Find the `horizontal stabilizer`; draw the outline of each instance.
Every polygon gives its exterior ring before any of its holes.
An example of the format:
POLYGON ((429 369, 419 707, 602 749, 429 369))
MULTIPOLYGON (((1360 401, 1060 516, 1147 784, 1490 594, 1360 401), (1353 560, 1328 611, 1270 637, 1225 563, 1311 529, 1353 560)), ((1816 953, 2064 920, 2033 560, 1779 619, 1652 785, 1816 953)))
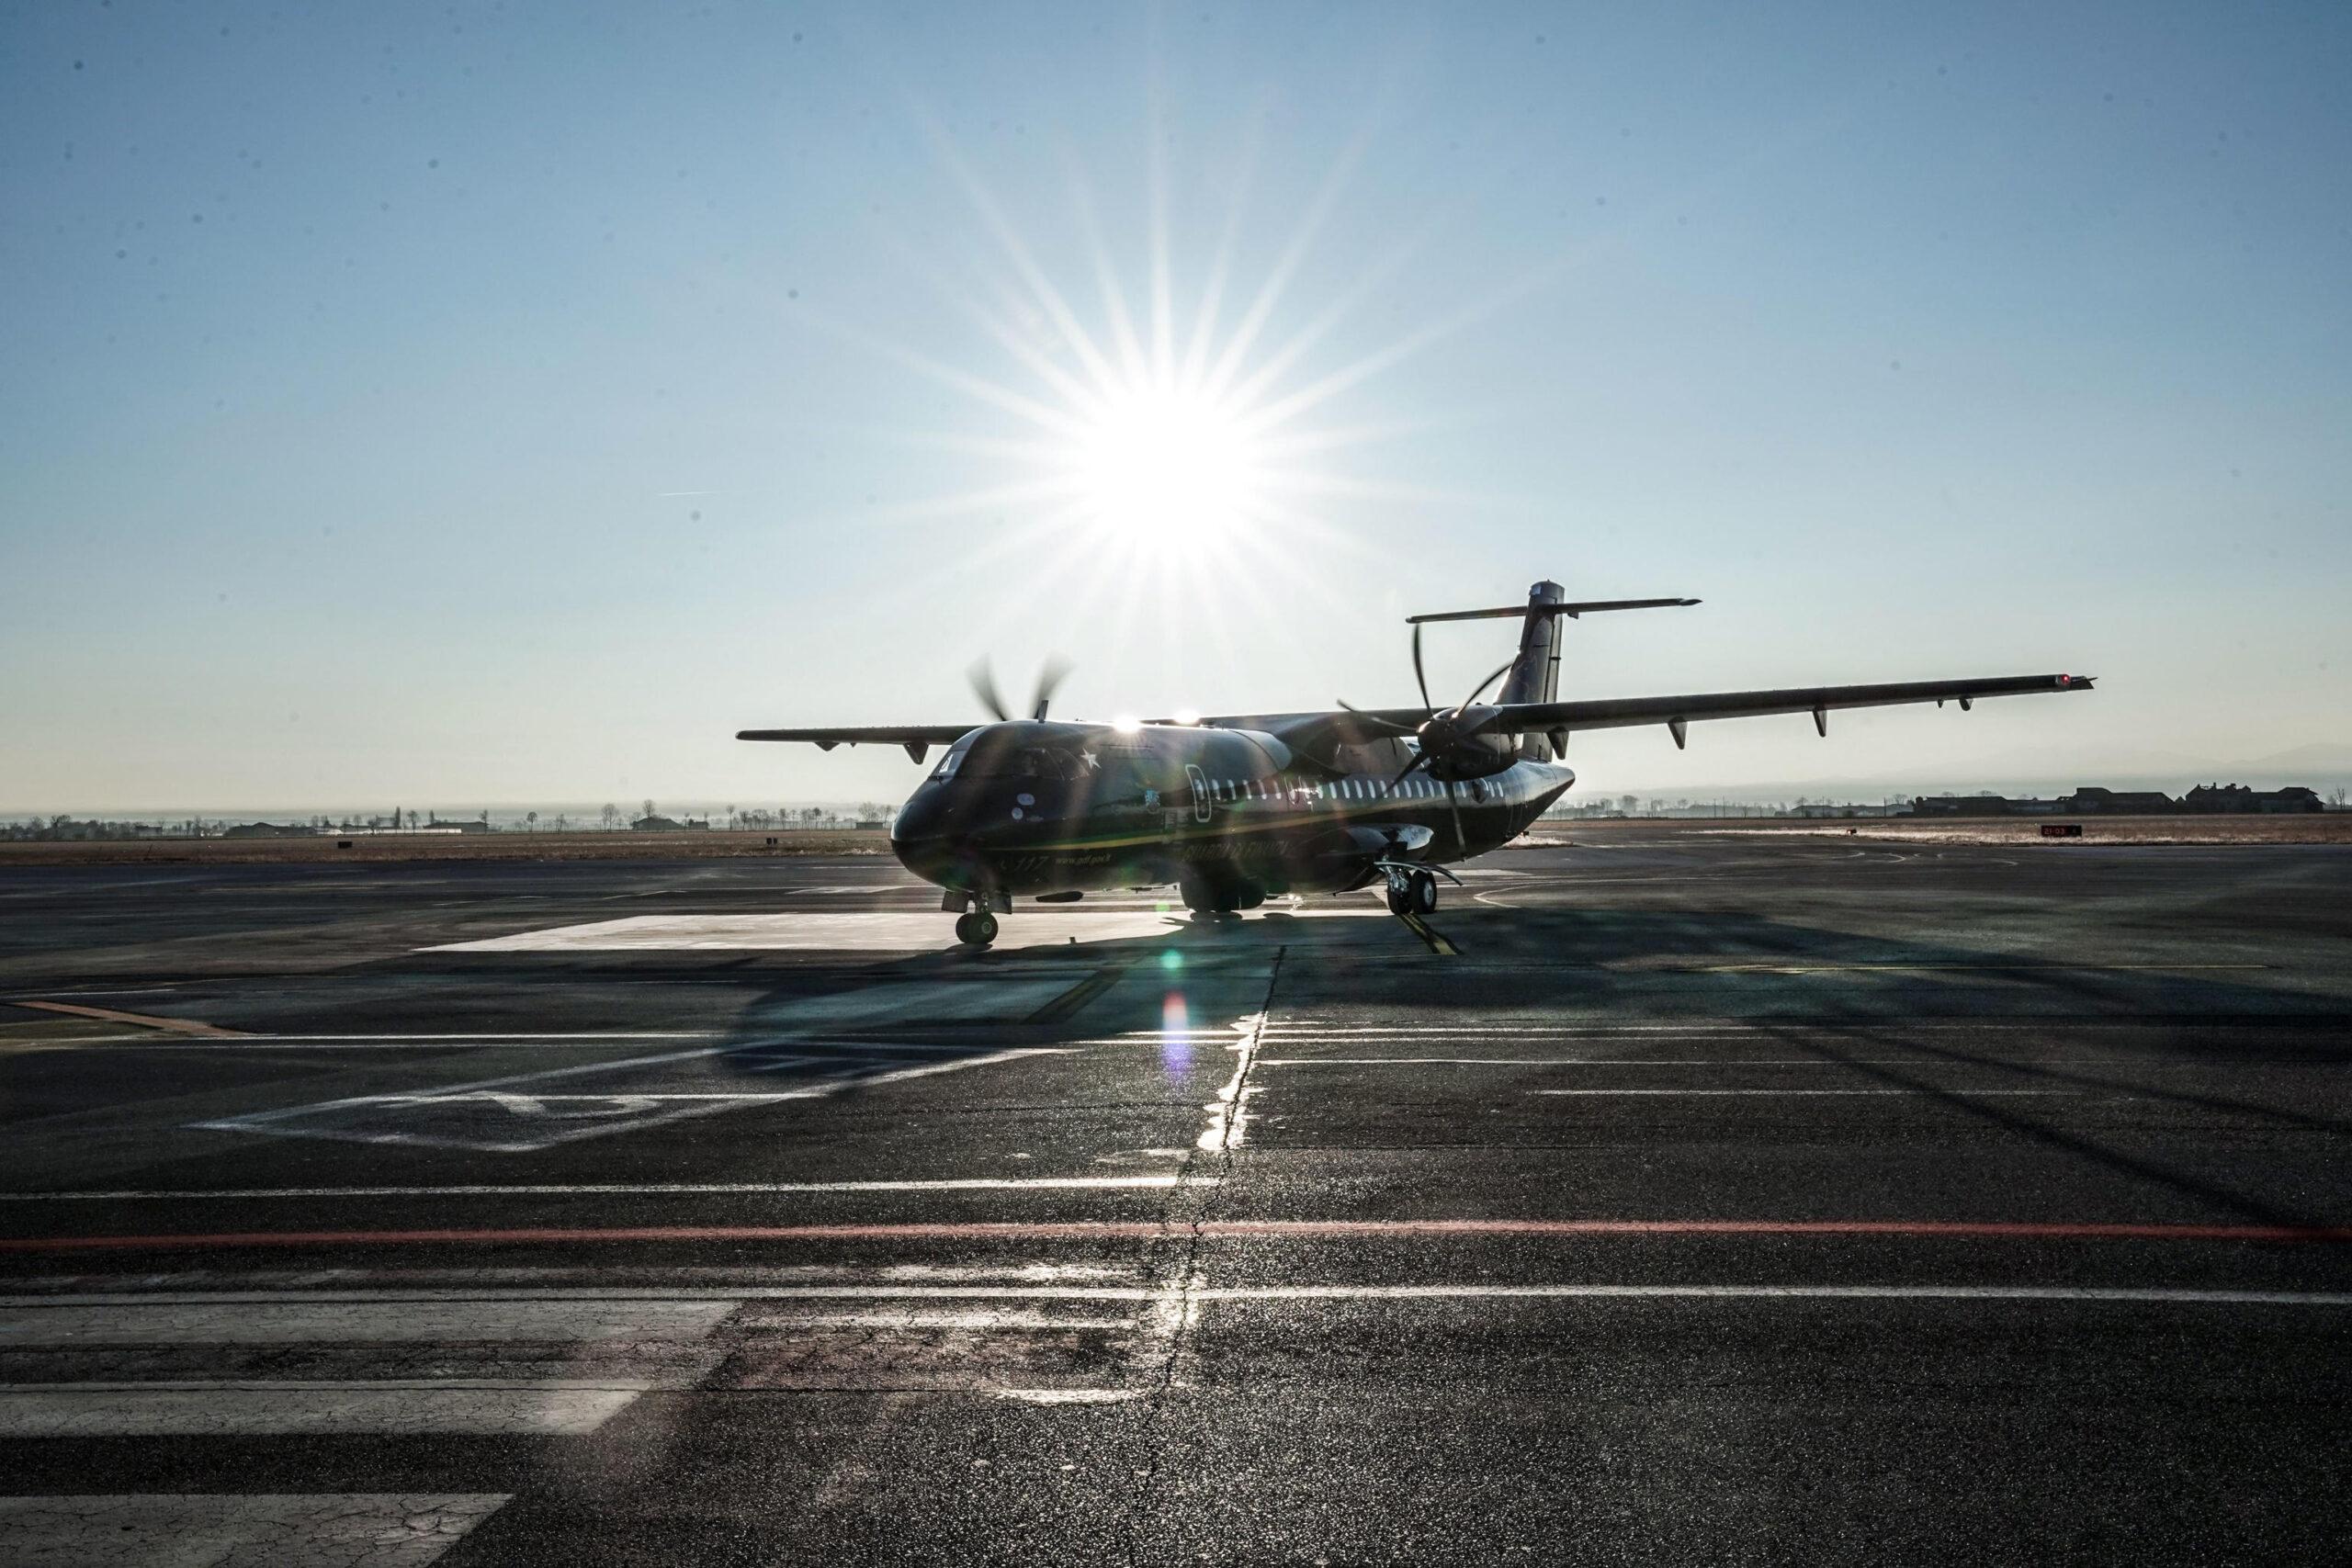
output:
POLYGON ((1670 597, 1644 599, 1544 604, 1541 602, 1484 609, 1419 615, 1407 617, 1408 625, 1487 618, 1522 618, 1532 615, 1566 615, 1572 619, 1589 613, 1663 607, 1686 607, 1702 603, 1696 598, 1670 597))

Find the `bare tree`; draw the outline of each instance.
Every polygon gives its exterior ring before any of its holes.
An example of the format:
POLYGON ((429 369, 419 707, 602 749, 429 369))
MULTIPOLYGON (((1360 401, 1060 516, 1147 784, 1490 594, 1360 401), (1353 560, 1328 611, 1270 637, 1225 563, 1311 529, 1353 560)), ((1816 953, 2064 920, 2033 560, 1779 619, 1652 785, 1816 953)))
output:
POLYGON ((616 829, 619 817, 618 807, 614 803, 606 803, 602 807, 601 820, 604 829, 609 831, 616 829))

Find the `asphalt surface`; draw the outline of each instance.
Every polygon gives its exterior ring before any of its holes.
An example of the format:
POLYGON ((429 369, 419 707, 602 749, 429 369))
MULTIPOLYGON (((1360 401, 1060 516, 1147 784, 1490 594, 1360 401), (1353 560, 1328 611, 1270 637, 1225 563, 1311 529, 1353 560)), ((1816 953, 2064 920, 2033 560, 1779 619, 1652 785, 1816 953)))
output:
POLYGON ((2202 1562, 2334 1559, 2351 1530, 2352 849, 1875 846, 1660 830, 1487 856, 1419 932, 1361 895, 1200 923, 1134 897, 1015 911, 995 953, 955 953, 935 898, 884 860, 9 870, 0 884, 0 1563, 1808 1562, 1833 1559, 2202 1562))

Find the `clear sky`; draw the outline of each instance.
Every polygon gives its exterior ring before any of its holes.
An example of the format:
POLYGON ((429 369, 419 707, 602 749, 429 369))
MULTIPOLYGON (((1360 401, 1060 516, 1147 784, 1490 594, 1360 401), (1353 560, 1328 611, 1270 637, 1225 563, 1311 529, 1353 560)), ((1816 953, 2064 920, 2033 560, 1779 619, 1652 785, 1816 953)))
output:
MULTIPOLYGON (((1510 602, 1543 575, 1586 597, 1694 593, 1704 606, 1577 625, 1563 688, 1585 695, 2064 670, 2106 677, 2097 696, 1839 718, 1825 751, 1804 717, 1702 727, 1678 758, 1663 730, 1581 738, 1573 757, 1594 792, 1945 769, 1955 785, 2022 769, 2093 780, 2128 753, 2242 759, 2352 737, 2352 8, 2300 6, 242 6, 42 1, 6 7, 0 65, 0 810, 897 796, 916 775, 901 754, 737 744, 739 726, 956 720, 977 713, 963 671, 985 653, 1014 694, 1053 650, 1076 660, 1062 712, 1260 711, 1409 700, 1405 613, 1510 602)), ((1432 632, 1436 684, 1465 687, 1509 649, 1492 622, 1432 632)))

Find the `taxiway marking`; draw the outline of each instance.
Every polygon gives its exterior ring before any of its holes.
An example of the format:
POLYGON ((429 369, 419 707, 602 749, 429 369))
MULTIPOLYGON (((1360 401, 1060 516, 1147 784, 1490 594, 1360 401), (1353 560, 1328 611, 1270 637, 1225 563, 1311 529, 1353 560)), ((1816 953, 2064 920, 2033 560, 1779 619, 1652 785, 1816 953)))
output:
POLYGON ((1789 1097, 1873 1096, 1928 1097, 2068 1097, 2085 1095, 2085 1090, 2047 1089, 1740 1088, 1582 1088, 1533 1089, 1530 1094, 1553 1097, 1704 1096, 1768 1096, 1789 1097))
MULTIPOLYGON (((1940 1065, 1933 1058, 1916 1055, 1904 1057, 1709 1058, 1494 1057, 1444 1056, 1294 1057, 1261 1057, 1260 1065, 1267 1066, 1391 1066, 1459 1065, 1528 1067, 1702 1067, 1706 1068, 1917 1066, 1940 1065)), ((2097 1057, 2052 1057, 2014 1062, 1992 1061, 1978 1064, 1987 1068, 2028 1072, 2052 1066, 2196 1067, 2206 1064, 2179 1062, 2152 1063, 2129 1056, 2097 1057)), ((2334 1066, 2345 1065, 2329 1061, 2319 1065, 2334 1066)))
POLYGON ((178 1437, 433 1434, 578 1436, 592 1433, 653 1385, 638 1380, 451 1380, 393 1382, 197 1382, 0 1385, 0 1438, 163 1436, 178 1437))
MULTIPOLYGON (((190 1123, 200 1130, 328 1138, 342 1141, 529 1152, 560 1143, 649 1127, 727 1109, 729 1105, 820 1099, 854 1088, 863 1089, 1034 1057, 1072 1054, 1076 1046, 1018 1047, 855 1076, 831 1077, 806 1089, 793 1091, 704 1093, 621 1088, 606 1093, 541 1093, 520 1086, 752 1052, 758 1047, 736 1043, 578 1065, 416 1090, 347 1097, 190 1123), (463 1137, 359 1125, 301 1125, 300 1120, 368 1110, 412 1111, 488 1102, 538 1122, 574 1123, 522 1139, 463 1137), (550 1112, 548 1102, 601 1104, 614 1108, 605 1114, 550 1112)), ((870 1043, 856 1043, 856 1049, 874 1050, 870 1043)))
POLYGON ((2352 1226, 2320 1225, 2001 1221, 1810 1220, 1204 1220, 1174 1231, 1159 1221, 922 1222, 861 1224, 467 1227, 0 1237, 0 1252, 33 1253, 350 1247, 752 1242, 985 1241, 1340 1239, 1471 1235, 1568 1238, 1630 1236, 1869 1236, 1898 1239, 2109 1240, 2337 1244, 2352 1242, 2352 1226))
POLYGON ((0 1532, 23 1563, 78 1565, 266 1562, 277 1568, 346 1568, 362 1561, 373 1568, 425 1568, 509 1499, 510 1494, 131 1494, 0 1497, 0 1532))
POLYGON ((1405 912, 1396 917, 1434 953, 1442 956, 1459 956, 1461 950, 1453 941, 1432 928, 1419 914, 1405 912))
MULTIPOLYGON (((1562 1282, 1522 1284, 1479 1282, 1407 1284, 1318 1282, 1284 1285, 1186 1287, 1182 1293, 1188 1300, 1232 1302, 1333 1301, 1342 1303, 1417 1301, 1712 1299, 1722 1300, 1885 1300, 2352 1307, 2352 1292, 2252 1289, 2217 1287, 1913 1284, 1600 1283, 1562 1282)), ((1166 1303, 1175 1292, 1167 1287, 999 1284, 945 1285, 844 1283, 646 1289, 569 1288, 471 1291, 470 1300, 537 1301, 691 1299, 741 1303, 812 1300, 940 1301, 1015 1300, 1166 1303)), ((375 1292, 228 1292, 82 1295, 64 1299, 85 1306, 153 1302, 247 1304, 285 1301, 421 1302, 441 1299, 432 1292, 396 1290, 375 1292)))
POLYGON ((132 1025, 168 1032, 214 1038, 242 1038, 243 1032, 187 1020, 167 1018, 86 1005, 46 1000, 16 1000, 11 1006, 132 1025))
POLYGON ((681 1196, 976 1191, 1165 1190, 1180 1185, 1178 1174, 1157 1175, 888 1179, 831 1181, 724 1183, 587 1183, 401 1185, 254 1189, 111 1190, 0 1192, 0 1202, 308 1200, 312 1199, 580 1196, 681 1196))
POLYGON ((134 1345, 240 1345, 442 1343, 492 1341, 697 1341, 707 1337, 733 1308, 724 1302, 501 1303, 455 1298, 427 1303, 312 1303, 299 1299, 266 1306, 206 1307, 154 1303, 133 1306, 0 1306, 0 1346, 78 1347, 134 1345))

